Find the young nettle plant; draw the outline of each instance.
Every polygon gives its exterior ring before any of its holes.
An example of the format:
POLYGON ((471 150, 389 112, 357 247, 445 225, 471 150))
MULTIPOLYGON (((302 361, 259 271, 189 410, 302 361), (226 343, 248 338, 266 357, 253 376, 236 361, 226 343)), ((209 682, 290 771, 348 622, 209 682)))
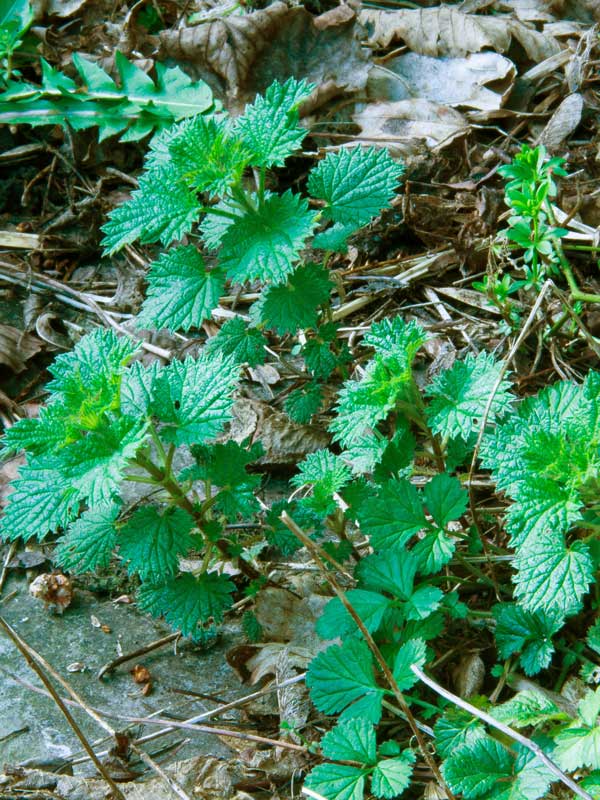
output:
MULTIPOLYGON (((245 327, 237 318, 224 324, 213 345, 242 361, 250 356, 255 364, 264 359, 262 330, 268 329, 280 335, 295 334, 301 329, 311 331, 300 351, 317 381, 326 379, 346 356, 336 341, 336 331, 329 314, 331 284, 326 266, 332 251, 344 251, 348 237, 389 206, 403 169, 382 149, 355 147, 329 154, 308 173, 308 199, 289 190, 279 194, 267 188, 269 170, 284 166, 287 159, 300 150, 307 131, 299 125, 298 106, 310 96, 313 86, 290 78, 283 85, 276 81, 236 119, 224 115, 188 119, 153 139, 139 186, 129 201, 114 210, 103 229, 106 253, 113 253, 131 242, 172 244, 149 268, 147 296, 138 319, 138 326, 186 331, 200 326, 217 306, 227 284, 262 283, 262 295, 250 310, 251 324, 245 327), (202 239, 203 249, 211 254, 211 267, 195 244, 175 244, 185 237, 202 239), (318 262, 304 257, 308 247, 322 252, 318 262)), ((320 404, 320 389, 310 386, 311 405, 297 394, 289 404, 299 420, 312 416, 320 404)))
POLYGON ((239 369, 233 358, 207 353, 163 366, 132 361, 138 349, 130 340, 101 329, 83 338, 70 353, 58 356, 50 368, 49 400, 37 419, 23 419, 10 428, 2 439, 4 455, 25 450, 27 460, 13 486, 0 528, 3 539, 41 540, 50 532, 60 534, 56 558, 59 566, 78 573, 108 567, 114 552, 142 583, 138 596, 139 605, 194 639, 202 639, 230 605, 234 583, 213 569, 216 560, 238 556, 241 548, 236 539, 229 538, 224 524, 254 515, 259 506, 254 494, 261 478, 248 474, 246 467, 261 454, 255 448, 245 448, 232 441, 214 443, 230 417, 239 369), (188 467, 178 467, 178 451, 187 451, 188 467), (186 573, 181 571, 180 562, 187 557, 186 573), (133 484, 138 493, 125 490, 133 484))
MULTIPOLYGON (((425 709, 424 713, 439 712, 420 692, 412 666, 422 667, 433 655, 427 646, 455 621, 470 613, 453 587, 471 582, 501 593, 502 600, 485 619, 494 630, 500 658, 514 658, 530 676, 549 665, 554 649, 552 638, 563 626, 567 617, 579 611, 598 565, 595 560, 600 436, 600 377, 592 372, 583 385, 561 382, 520 403, 511 395, 509 380, 499 380, 501 365, 490 354, 469 355, 435 377, 423 391, 415 381, 414 360, 427 335, 417 324, 396 318, 372 325, 363 342, 374 350, 361 378, 347 381, 341 389, 331 429, 343 452, 338 455, 328 451, 312 454, 302 463, 295 484, 306 487, 306 497, 294 501, 328 515, 329 530, 349 539, 357 523, 373 551, 359 559, 354 571, 355 585, 345 596, 378 646, 407 702, 425 709), (471 557, 478 552, 478 540, 467 516, 467 494, 458 477, 450 473, 470 458, 485 410, 488 418, 481 452, 483 466, 490 469, 499 489, 513 501, 507 510, 507 528, 514 553, 512 582, 506 570, 498 587, 471 557), (421 490, 411 480, 416 474, 427 480, 421 490)), ((394 703, 394 693, 346 606, 336 597, 327 606, 316 628, 324 639, 342 638, 313 659, 306 676, 313 702, 324 714, 341 715, 335 738, 353 743, 355 755, 322 744, 325 758, 356 761, 357 765, 322 764, 308 777, 308 786, 331 800, 363 797, 366 777, 371 776, 371 792, 387 798, 400 793, 410 783, 410 759, 398 749, 399 763, 386 767, 398 775, 385 794, 375 779, 380 758, 370 746, 384 704, 394 703)), ((495 773, 506 785, 504 793, 496 795, 494 782, 482 784, 481 797, 517 797, 543 797, 555 777, 532 754, 489 738, 466 714, 466 719, 440 721, 445 776, 449 787, 470 797, 480 796, 465 775, 495 773)))

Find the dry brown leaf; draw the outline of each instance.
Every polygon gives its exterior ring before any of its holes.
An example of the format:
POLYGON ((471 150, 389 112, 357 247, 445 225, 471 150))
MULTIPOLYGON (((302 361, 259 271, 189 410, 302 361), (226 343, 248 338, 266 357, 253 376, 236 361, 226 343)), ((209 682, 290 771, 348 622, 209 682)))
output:
POLYGON ((384 48, 401 39, 413 52, 433 56, 462 56, 489 48, 501 53, 505 52, 509 47, 513 36, 518 40, 530 59, 537 63, 559 51, 560 47, 553 37, 530 28, 518 20, 510 17, 482 16, 464 13, 458 8, 443 5, 434 8, 393 11, 366 9, 361 12, 360 19, 369 32, 369 42, 371 46, 384 48))
POLYGON ((16 328, 8 325, 0 324, 0 363, 9 367, 16 373, 23 371, 26 366, 26 362, 40 351, 43 346, 43 342, 33 335, 23 332, 16 328))
POLYGON ((578 93, 574 93, 569 95, 563 100, 555 111, 542 132, 539 138, 540 143, 544 145, 549 151, 555 151, 559 149, 563 143, 573 132, 578 126, 581 121, 584 105, 584 101, 582 95, 578 93))
POLYGON ((34 18, 37 22, 48 16, 52 16, 62 18, 67 18, 78 12, 87 2, 87 0, 31 0, 31 6, 34 13, 34 18))
POLYGON ((294 465, 308 453, 327 446, 330 440, 326 433, 316 427, 293 423, 285 413, 275 411, 266 403, 245 398, 234 403, 233 416, 228 437, 240 443, 249 437, 252 442, 260 441, 265 451, 257 463, 265 465, 294 465))
POLYGON ((369 96, 379 101, 393 102, 413 98, 419 98, 454 107, 465 107, 483 111, 495 111, 501 108, 508 97, 514 84, 515 70, 513 63, 505 57, 493 52, 476 53, 460 58, 436 58, 409 52, 387 61, 384 72, 373 69, 368 84, 369 96), (493 88, 488 88, 486 84, 493 84, 493 88))
POLYGON ((291 8, 281 2, 275 2, 267 8, 240 16, 233 16, 204 23, 194 27, 162 32, 160 36, 160 57, 170 57, 191 62, 201 69, 203 77, 214 84, 216 78, 221 92, 236 107, 263 91, 276 79, 283 81, 291 75, 311 81, 319 87, 327 83, 327 96, 331 96, 333 86, 337 93, 362 89, 366 83, 369 65, 355 32, 355 14, 330 12, 315 19, 302 7, 291 8))
POLYGON ((353 117, 354 121, 361 127, 361 133, 356 139, 371 142, 380 142, 388 147, 392 155, 408 159, 445 147, 468 132, 468 122, 462 114, 454 109, 423 99, 411 99, 397 102, 383 103, 371 103, 353 117))

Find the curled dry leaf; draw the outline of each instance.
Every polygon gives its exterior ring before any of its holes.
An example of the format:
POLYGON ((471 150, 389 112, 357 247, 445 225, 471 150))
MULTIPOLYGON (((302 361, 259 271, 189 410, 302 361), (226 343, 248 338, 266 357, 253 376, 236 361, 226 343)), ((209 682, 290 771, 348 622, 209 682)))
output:
POLYGON ((530 59, 537 63, 559 51, 561 47, 554 38, 538 31, 511 17, 484 16, 465 13, 455 7, 444 5, 433 8, 392 11, 365 9, 360 13, 360 20, 369 32, 369 45, 384 48, 397 41, 403 41, 413 52, 433 56, 462 56, 489 48, 501 53, 508 50, 513 36, 518 40, 530 59))
POLYGON ((367 143, 380 143, 388 148, 392 155, 409 160, 420 155, 430 155, 430 150, 440 150, 466 134, 469 128, 466 118, 456 110, 428 100, 414 98, 395 102, 371 103, 354 116, 354 121, 361 127, 361 134, 356 138, 367 143))
POLYGON ((417 97, 453 107, 465 107, 487 112, 500 110, 514 86, 515 70, 513 63, 507 58, 496 53, 486 52, 459 58, 436 58, 415 53, 406 53, 386 61, 384 73, 374 69, 368 83, 369 94, 380 101, 392 102, 417 97), (487 84, 493 84, 493 88, 488 88, 487 84))
POLYGON ((551 152, 558 151, 564 142, 573 132, 578 126, 581 121, 584 105, 584 101, 582 95, 578 93, 573 93, 563 100, 555 111, 542 132, 539 141, 551 152))
POLYGON ((82 9, 82 8, 89 0, 30 0, 30 2, 34 16, 34 20, 39 21, 46 17, 51 17, 67 18, 72 16, 82 9))
POLYGON ((60 614, 71 604, 73 597, 73 588, 70 579, 66 576, 59 573, 43 573, 35 578, 29 586, 29 593, 34 597, 43 601, 45 606, 60 614))
POLYGON ((35 336, 23 332, 12 326, 0 324, 0 363, 6 365, 16 373, 23 371, 26 366, 26 362, 40 351, 43 346, 43 342, 35 336))
POLYGON ((252 442, 260 441, 264 449, 264 455, 256 462, 263 465, 294 465, 308 453, 327 446, 329 439, 328 435, 317 427, 293 423, 286 414, 275 411, 266 403, 245 398, 235 403, 232 410, 233 416, 228 437, 240 443, 249 438, 252 442))
POLYGON ((191 62, 201 70, 202 76, 236 107, 253 98, 257 92, 262 92, 276 79, 282 81, 291 76, 303 78, 324 88, 327 96, 344 91, 354 91, 365 87, 369 65, 356 34, 355 14, 349 10, 329 12, 316 19, 302 7, 289 7, 282 2, 275 2, 267 8, 239 16, 232 16, 173 31, 165 31, 160 34, 160 56, 191 62))

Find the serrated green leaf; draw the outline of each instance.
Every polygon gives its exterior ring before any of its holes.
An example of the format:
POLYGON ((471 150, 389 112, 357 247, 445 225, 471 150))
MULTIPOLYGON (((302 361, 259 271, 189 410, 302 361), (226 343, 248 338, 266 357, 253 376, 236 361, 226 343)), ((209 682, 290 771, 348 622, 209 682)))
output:
POLYGON ((286 283, 270 287, 265 290, 252 313, 268 328, 276 331, 279 335, 294 333, 299 329, 316 327, 318 320, 318 308, 328 302, 330 292, 332 287, 326 270, 320 265, 309 263, 297 267, 289 276, 286 283))
POLYGON ((143 445, 147 437, 147 429, 144 423, 128 417, 121 417, 111 424, 90 432, 82 438, 63 448, 60 455, 62 472, 70 481, 81 499, 88 499, 91 504, 108 503, 118 496, 121 482, 132 460, 143 445))
POLYGON ((444 758, 448 757, 465 747, 469 748, 478 741, 486 737, 485 729, 479 720, 461 709, 451 707, 446 709, 443 715, 436 722, 434 728, 436 748, 440 755, 444 758))
POLYGON ((250 153, 241 141, 232 136, 229 120, 199 115, 185 121, 182 127, 180 135, 172 142, 169 149, 175 165, 184 177, 187 184, 202 192, 206 192, 212 197, 225 195, 230 187, 239 183, 243 173, 250 160, 250 153))
POLYGON ((221 621, 225 610, 231 606, 231 594, 235 588, 232 582, 224 576, 213 573, 205 573, 197 578, 187 573, 161 586, 143 585, 138 594, 138 606, 154 616, 163 616, 172 627, 195 640, 203 638, 203 627, 208 623, 217 623, 221 621))
POLYGON ((232 357, 237 364, 247 363, 250 368, 264 363, 266 354, 265 349, 266 340, 264 335, 260 330, 248 326, 239 316, 226 321, 216 335, 207 341, 204 351, 210 354, 220 353, 225 357, 232 357))
POLYGON ((466 510, 468 503, 468 494, 458 479, 445 473, 442 473, 434 476, 424 489, 423 496, 427 509, 436 523, 441 528, 446 528, 449 522, 459 519, 466 510))
POLYGON ((332 226, 317 233, 313 239, 312 246, 315 249, 321 249, 327 251, 345 254, 348 248, 348 238, 357 231, 357 226, 352 223, 348 224, 334 223, 332 226))
POLYGON ((408 600, 413 592, 414 579, 416 574, 417 562, 411 553, 394 551, 386 553, 371 554, 362 559, 357 566, 356 573, 361 585, 374 591, 385 591, 403 600, 408 600))
POLYGON ((411 750, 405 750, 400 757, 380 760, 372 773, 372 783, 371 787, 373 794, 377 797, 390 800, 402 794, 410 785, 413 765, 415 757, 411 750))
POLYGON ((519 692, 508 701, 491 709, 491 714, 500 721, 517 728, 535 726, 563 715, 558 706, 546 695, 539 691, 531 690, 524 690, 519 692))
POLYGON ((147 278, 148 288, 144 302, 136 321, 136 326, 140 328, 166 328, 171 331, 181 330, 187 331, 191 328, 199 328, 204 320, 209 318, 213 309, 217 307, 225 284, 225 276, 219 268, 207 269, 203 258, 193 245, 175 247, 164 253, 151 265, 147 278))
POLYGON ((544 612, 556 610, 566 616, 575 612, 581 607, 581 600, 593 579, 594 567, 587 546, 582 542, 577 541, 569 548, 565 547, 561 534, 548 531, 537 536, 534 545, 520 548, 517 552, 513 563, 517 571, 514 581, 516 586, 515 593, 525 608, 531 611, 540 610, 544 612))
POLYGON ((419 494, 413 485, 407 480, 391 480, 382 486, 377 496, 366 501, 361 507, 358 515, 362 530, 371 537, 371 544, 377 550, 391 549, 402 550, 413 535, 427 527, 427 523, 419 494))
POLYGON ((139 181, 139 188, 133 191, 130 199, 111 211, 108 220, 101 228, 104 234, 102 242, 105 254, 109 255, 138 240, 143 244, 159 241, 165 245, 181 239, 192 227, 197 220, 200 212, 200 204, 195 191, 184 183, 176 172, 169 166, 161 166, 144 174, 139 181), (165 191, 165 187, 169 187, 169 191, 165 191))
POLYGON ((442 773, 444 778, 453 792, 462 793, 466 800, 485 796, 499 782, 505 782, 512 778, 513 772, 513 760, 510 754, 498 741, 488 736, 462 747, 446 759, 442 766, 442 773))
POLYGON ((115 522, 121 510, 121 506, 115 502, 111 504, 101 504, 87 511, 71 525, 60 541, 55 554, 57 564, 68 571, 84 572, 108 568, 116 542, 116 531, 115 522))
POLYGON ((306 131, 298 125, 298 106, 310 96, 314 86, 290 77, 282 85, 277 81, 273 82, 262 96, 258 96, 252 104, 247 106, 243 115, 236 120, 233 132, 243 141, 250 153, 250 163, 255 166, 262 167, 283 166, 287 157, 301 148, 306 131))
POLYGON ((388 442, 384 439, 373 435, 366 435, 346 448, 342 454, 342 458, 347 462, 355 475, 360 475, 372 472, 381 460, 387 448, 388 442))
POLYGON ((363 800, 365 779, 368 771, 341 764, 322 764, 317 766, 310 772, 305 781, 305 786, 329 800, 363 800))
POLYGON ((320 449, 306 455, 303 461, 298 464, 299 473, 290 480, 295 487, 306 485, 315 486, 320 485, 330 494, 337 492, 351 480, 351 475, 350 471, 341 458, 327 449, 320 449))
POLYGON ((313 416, 318 413, 323 402, 322 385, 315 382, 311 382, 300 388, 291 392, 284 402, 284 409, 292 421, 302 425, 309 423, 313 416))
MULTIPOLYGON (((320 637, 324 639, 335 639, 339 637, 343 639, 352 635, 359 635, 360 631, 352 617, 338 598, 332 598, 325 607, 322 614, 317 621, 316 630, 320 637)), ((376 592, 354 589, 346 593, 347 599, 361 619, 368 631, 372 633, 378 629, 391 602, 388 598, 376 592)))
POLYGON ((441 529, 437 529, 428 533, 421 539, 416 542, 411 551, 418 560, 418 570, 421 574, 426 575, 437 573, 449 562, 453 555, 456 547, 456 541, 450 537, 441 529))
POLYGON ((533 675, 549 665, 554 649, 551 637, 564 625, 564 617, 555 611, 551 613, 531 612, 518 605, 502 603, 492 609, 496 622, 495 636, 500 656, 505 659, 518 652, 520 653, 519 660, 526 674, 533 675))
POLYGON ((26 541, 34 537, 40 541, 49 533, 65 527, 76 517, 78 509, 78 495, 70 480, 64 476, 60 469, 60 461, 54 456, 42 456, 32 459, 19 470, 18 478, 11 483, 12 488, 0 525, 0 534, 7 542, 22 539, 26 541))
POLYGON ((47 407, 41 407, 38 418, 23 418, 19 420, 5 431, 0 442, 2 449, 0 455, 9 455, 24 450, 34 455, 51 454, 57 450, 70 436, 72 432, 65 416, 64 409, 57 405, 47 407))
POLYGON ((232 394, 237 383, 239 369, 233 360, 203 353, 196 359, 189 357, 182 361, 173 361, 159 373, 153 388, 153 401, 151 410, 163 424, 161 434, 164 439, 177 445, 201 443, 219 434, 230 417, 234 400, 232 394))
POLYGON ((600 711, 600 688, 595 691, 588 691, 584 697, 579 703, 577 712, 578 718, 568 727, 559 732, 555 737, 556 746, 553 755, 560 767, 565 770, 571 772, 584 767, 595 769, 600 768, 600 725, 597 724, 600 711))
POLYGON ((426 645, 424 641, 418 637, 407 642, 401 646, 396 656, 394 663, 393 674, 400 691, 405 691, 413 686, 417 683, 418 679, 411 669, 412 665, 422 668, 426 661, 426 645))
MULTIPOLYGON (((432 398, 427 410, 428 422, 433 432, 444 437, 459 437, 466 440, 471 433, 478 430, 483 415, 503 365, 495 360, 492 355, 482 352, 475 358, 469 353, 464 360, 458 361, 449 369, 438 374, 426 390, 426 394, 432 398)), ((495 392, 487 420, 489 424, 502 417, 511 410, 510 382, 503 379, 495 392)))
POLYGON ((222 236, 219 257, 220 266, 226 271, 230 280, 239 283, 255 280, 277 284, 285 282, 299 260, 301 251, 315 224, 315 213, 309 211, 307 201, 289 191, 280 196, 266 191, 264 199, 260 203, 254 195, 251 201, 257 205, 254 209, 245 211, 244 215, 232 221, 222 236))
POLYGON ((376 737, 373 725, 363 720, 357 719, 340 721, 334 728, 325 735, 321 741, 322 752, 325 757, 332 760, 357 761, 365 765, 374 765, 376 761, 376 737))
POLYGON ((311 663, 307 672, 306 683, 310 690, 312 701, 319 710, 327 714, 336 714, 346 709, 349 716, 366 715, 367 720, 377 723, 381 715, 381 702, 384 691, 377 685, 373 672, 372 658, 366 643, 356 639, 350 639, 340 646, 334 645, 316 656, 311 663))
POLYGON ((120 530, 118 539, 120 556, 127 564, 129 574, 138 574, 142 580, 154 582, 164 580, 176 573, 179 566, 179 557, 187 555, 193 545, 192 531, 194 527, 194 519, 185 511, 178 508, 160 508, 153 505, 146 505, 137 509, 120 530))
POLYGON ((147 366, 137 360, 124 372, 121 383, 120 400, 120 409, 123 414, 135 418, 145 418, 149 417, 152 401, 152 388, 163 368, 159 362, 155 361, 147 366))
POLYGON ((301 354, 305 361, 307 367, 316 379, 326 379, 338 365, 339 361, 338 357, 331 349, 330 342, 321 340, 315 337, 309 339, 302 348, 301 354))
POLYGON ((312 196, 325 201, 324 215, 338 223, 360 227, 366 224, 383 209, 389 207, 404 168, 394 162, 386 149, 354 147, 341 149, 326 156, 310 173, 308 183, 308 191, 312 196))

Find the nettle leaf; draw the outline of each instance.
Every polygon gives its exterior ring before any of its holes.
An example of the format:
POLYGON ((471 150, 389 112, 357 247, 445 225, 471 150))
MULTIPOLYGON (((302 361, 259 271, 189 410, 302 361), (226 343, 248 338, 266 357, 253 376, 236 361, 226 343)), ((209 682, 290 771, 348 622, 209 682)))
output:
POLYGON ((337 354, 332 351, 330 341, 323 341, 318 336, 309 339, 302 347, 301 354, 304 359, 308 369, 316 379, 327 379, 340 363, 340 359, 337 354))
POLYGON ((433 531, 426 533, 424 537, 416 542, 411 551, 418 560, 418 570, 421 574, 426 575, 434 574, 440 571, 451 559, 454 553, 456 546, 456 541, 445 533, 443 529, 438 529, 433 531))
POLYGON ((152 401, 152 388, 163 368, 159 362, 155 361, 147 366, 137 360, 125 372, 122 378, 120 396, 120 409, 123 414, 133 418, 149 418, 152 401))
POLYGON ((403 600, 409 599, 412 595, 417 566, 417 562, 411 553, 394 551, 372 554, 362 559, 357 566, 356 573, 361 585, 375 591, 385 591, 403 600))
POLYGON ((427 522, 420 497, 415 487, 407 480, 390 480, 382 486, 376 497, 370 498, 360 507, 358 517, 362 530, 371 537, 371 544, 376 550, 393 549, 402 550, 411 537, 427 526, 427 522))
POLYGON ((525 690, 519 692, 508 701, 491 709, 491 714, 500 721, 517 728, 536 726, 544 722, 563 717, 564 713, 547 695, 535 690, 525 690))
POLYGON ((327 714, 336 714, 345 710, 344 717, 362 716, 375 724, 380 720, 383 690, 377 685, 373 671, 372 656, 366 644, 359 639, 350 639, 342 645, 334 645, 317 655, 312 661, 307 672, 306 683, 310 690, 312 700, 318 709, 327 714))
POLYGON ((364 794, 365 779, 369 771, 350 766, 339 764, 322 764, 315 767, 306 778, 304 785, 328 800, 363 800, 364 794))
MULTIPOLYGON (((427 411, 428 422, 433 432, 447 438, 458 437, 466 440, 471 433, 478 430, 483 415, 503 365, 495 360, 491 354, 483 352, 476 357, 468 354, 463 361, 458 361, 449 369, 438 374, 427 388, 426 393, 431 399, 427 411)), ((509 380, 502 380, 495 394, 487 419, 490 424, 510 411, 512 402, 509 380)))
POLYGON ((444 473, 433 476, 431 481, 424 487, 423 496, 426 507, 437 525, 441 528, 445 528, 449 522, 459 519, 466 510, 468 503, 468 494, 457 478, 444 473))
POLYGON ((411 671, 411 666, 423 667, 426 661, 426 645, 423 639, 415 638, 407 642, 401 646, 396 656, 394 664, 393 673, 398 687, 402 692, 413 687, 419 678, 411 671))
POLYGON ((314 229, 316 214, 308 209, 307 201, 288 190, 280 196, 266 191, 264 200, 259 202, 256 196, 251 197, 256 207, 231 222, 222 236, 219 263, 232 281, 240 283, 255 280, 277 284, 284 283, 300 258, 300 252, 314 229))
POLYGON ((178 508, 162 508, 152 505, 146 505, 137 509, 120 530, 118 539, 120 556, 128 565, 128 574, 138 574, 142 580, 157 581, 164 580, 178 571, 179 557, 187 555, 193 545, 192 531, 194 527, 194 519, 185 511, 178 508))
POLYGON ((308 98, 315 87, 311 84, 290 77, 282 84, 275 80, 262 96, 258 96, 252 104, 246 107, 243 115, 236 120, 233 131, 243 142, 251 153, 250 163, 255 166, 262 167, 283 166, 287 157, 301 148, 303 140, 307 131, 298 125, 299 116, 298 109, 299 105, 308 98))
POLYGON ((12 541, 19 539, 26 541, 35 537, 40 541, 49 533, 65 527, 76 517, 78 510, 78 494, 72 483, 60 470, 61 461, 52 456, 41 456, 30 460, 20 469, 18 478, 11 483, 12 489, 0 525, 0 533, 5 540, 12 541))
POLYGON ((253 312, 265 326, 274 330, 279 334, 294 333, 299 329, 316 327, 318 320, 318 308, 328 302, 332 286, 327 271, 320 265, 310 263, 297 267, 288 278, 287 283, 278 285, 265 289, 253 312))
POLYGON ((161 255, 151 266, 147 277, 148 283, 148 290, 135 324, 140 328, 166 328, 172 332, 179 330, 187 331, 191 328, 199 328, 204 320, 209 318, 213 309, 217 307, 225 284, 225 275, 219 268, 207 269, 203 258, 193 244, 174 248, 161 255))
POLYGON ((351 472, 341 458, 327 449, 320 449, 306 455, 303 461, 298 464, 299 473, 291 479, 292 485, 298 487, 305 485, 318 486, 330 495, 341 490, 351 479, 351 472))
POLYGON ((74 433, 73 427, 69 425, 63 408, 57 405, 46 407, 41 407, 38 418, 22 418, 13 425, 5 430, 0 443, 2 447, 0 457, 10 455, 25 450, 33 455, 52 454, 74 433))
POLYGON ((195 190, 187 185, 173 168, 169 165, 150 170, 139 178, 139 188, 133 191, 130 199, 110 212, 109 219, 101 228, 104 234, 102 242, 105 254, 110 255, 137 240, 144 244, 160 241, 164 246, 175 240, 181 240, 184 235, 190 232, 200 213, 200 204, 195 190))
POLYGON ((404 168, 392 160, 387 149, 354 147, 341 149, 326 156, 309 174, 308 191, 314 197, 325 201, 324 215, 336 222, 347 226, 352 224, 358 229, 380 213, 382 209, 389 207, 404 168))
POLYGON ((372 774, 371 787, 373 794, 377 797, 391 800, 404 792, 410 786, 413 764, 415 760, 414 752, 406 750, 398 757, 379 761, 372 774))
POLYGON ((195 640, 203 638, 203 626, 209 623, 218 623, 222 620, 224 611, 232 605, 231 594, 234 590, 234 584, 225 576, 207 572, 196 578, 192 574, 186 573, 162 586, 143 585, 138 593, 138 606, 154 616, 163 616, 172 627, 195 640))
POLYGON ((119 337, 111 330, 99 329, 82 338, 70 352, 59 355, 48 368, 53 378, 46 388, 52 393, 51 402, 63 405, 68 413, 73 415, 80 426, 93 428, 98 424, 103 413, 118 407, 119 389, 125 368, 140 347, 126 337, 119 337))
POLYGON ((496 740, 486 736, 460 748, 457 752, 449 755, 442 765, 442 773, 444 778, 453 792, 462 793, 467 800, 472 798, 485 797, 498 783, 507 781, 513 774, 513 759, 507 749, 496 740))
POLYGON ((117 503, 98 505, 88 510, 69 527, 65 535, 61 538, 55 554, 58 565, 67 570, 77 572, 84 572, 107 568, 116 545, 116 539, 117 533, 115 523, 122 507, 117 503))
POLYGON ((111 502, 118 494, 121 482, 132 460, 147 439, 147 429, 145 423, 128 417, 121 417, 111 424, 95 431, 91 431, 82 438, 63 448, 61 452, 61 470, 65 476, 69 478, 81 499, 87 498, 91 504, 111 502))
POLYGON ((516 653, 520 653, 519 660, 527 675, 534 675, 549 665, 554 651, 552 636, 564 625, 564 616, 556 611, 546 613, 529 611, 519 605, 502 603, 492 609, 496 622, 495 637, 500 656, 505 659, 516 653))
POLYGON ((327 758, 334 760, 357 761, 366 765, 374 765, 377 761, 375 729, 372 724, 360 719, 340 721, 335 727, 325 735, 321 741, 322 754, 327 758))
POLYGON ((587 592, 594 575, 594 567, 588 547, 582 542, 576 541, 567 549, 560 533, 548 531, 536 537, 535 546, 521 547, 517 552, 513 562, 517 572, 514 581, 516 586, 515 593, 525 608, 531 611, 539 610, 545 612, 555 610, 566 616, 580 610, 582 596, 587 592))
POLYGON ((485 728, 479 720, 461 709, 449 707, 436 722, 434 728, 436 748, 442 758, 446 758, 466 746, 470 747, 480 740, 486 738, 485 728))
POLYGON ((213 355, 219 353, 225 357, 232 357, 235 362, 240 365, 245 363, 252 367, 265 363, 266 354, 265 349, 266 339, 263 333, 256 328, 248 326, 241 317, 236 317, 226 321, 217 334, 206 342, 204 349, 208 354, 213 355))
MULTIPOLYGON (((339 637, 343 639, 352 635, 361 635, 355 621, 338 598, 332 598, 325 607, 322 614, 317 621, 316 630, 320 637, 324 639, 335 639, 339 637)), ((378 629, 391 602, 388 598, 376 592, 354 589, 346 593, 347 600, 358 614, 368 631, 372 633, 378 629)))
POLYGON ((364 436, 346 448, 342 454, 342 458, 348 463, 352 471, 356 475, 360 475, 373 472, 376 466, 381 460, 388 446, 388 442, 382 437, 373 434, 364 436))
POLYGON ((363 344, 374 348, 375 352, 385 359, 393 359, 396 378, 400 380, 408 381, 412 374, 412 366, 416 355, 427 339, 427 335, 424 329, 414 321, 406 322, 399 316, 391 318, 386 318, 379 322, 373 323, 363 338, 363 344))
POLYGON ((322 385, 316 382, 307 383, 304 387, 292 391, 284 401, 284 410, 293 421, 299 424, 307 424, 320 409, 323 401, 322 385))
POLYGON ((199 191, 208 193, 212 197, 225 195, 231 186, 239 183, 250 158, 250 153, 243 143, 232 135, 230 121, 224 118, 220 119, 199 115, 186 121, 181 125, 179 135, 170 143, 169 150, 175 165, 184 177, 187 183, 199 191))
POLYGON ((164 439, 177 445, 200 443, 219 434, 230 417, 234 400, 232 394, 239 377, 239 366, 231 359, 208 355, 204 352, 196 359, 189 357, 182 361, 173 361, 159 373, 153 388, 152 411, 163 424, 160 432, 164 439))

